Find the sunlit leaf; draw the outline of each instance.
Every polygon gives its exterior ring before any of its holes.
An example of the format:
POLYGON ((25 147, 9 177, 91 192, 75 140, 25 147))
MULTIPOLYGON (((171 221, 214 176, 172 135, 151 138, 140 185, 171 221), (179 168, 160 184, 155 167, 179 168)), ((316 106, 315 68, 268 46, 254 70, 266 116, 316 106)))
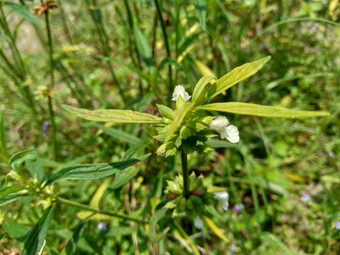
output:
POLYGON ((67 105, 63 105, 64 109, 78 117, 94 121, 101 121, 106 122, 110 121, 120 123, 159 123, 162 119, 150 114, 143 113, 130 110, 122 110, 108 109, 90 110, 74 107, 67 105))
POLYGON ((261 59, 250 63, 245 64, 241 66, 237 67, 216 81, 215 86, 212 86, 211 89, 210 93, 211 97, 214 97, 219 94, 225 91, 234 85, 246 79, 251 76, 257 72, 262 68, 265 63, 269 61, 271 57, 267 55, 267 57, 261 59))
POLYGON ((285 118, 303 118, 323 116, 329 116, 329 112, 319 111, 304 111, 289 109, 283 107, 277 106, 266 106, 248 103, 230 102, 224 103, 217 103, 200 106, 199 109, 224 112, 245 115, 249 115, 262 117, 285 118))
POLYGON ((206 100, 207 89, 206 89, 209 82, 216 78, 214 77, 216 76, 203 76, 198 82, 195 87, 193 92, 192 101, 195 105, 198 105, 204 102, 205 98, 206 100))

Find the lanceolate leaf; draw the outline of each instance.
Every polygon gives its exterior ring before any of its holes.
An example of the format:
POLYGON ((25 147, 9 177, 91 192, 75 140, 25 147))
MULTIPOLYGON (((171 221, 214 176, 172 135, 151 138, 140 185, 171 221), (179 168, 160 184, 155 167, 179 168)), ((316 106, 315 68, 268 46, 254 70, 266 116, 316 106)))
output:
POLYGON ((203 103, 206 98, 207 89, 206 88, 207 84, 216 77, 208 75, 210 76, 204 76, 199 80, 194 89, 193 93, 192 100, 195 105, 199 105, 199 104, 203 103))
POLYGON ((0 199, 4 198, 5 197, 10 194, 15 193, 19 191, 23 190, 26 188, 23 186, 8 186, 6 187, 0 188, 0 199))
POLYGON ((20 254, 23 255, 38 255, 42 254, 42 251, 46 243, 45 239, 48 227, 52 218, 54 207, 52 206, 45 210, 45 211, 41 218, 40 218, 27 238, 24 245, 23 249, 20 254))
POLYGON ((16 200, 24 197, 28 195, 24 193, 13 193, 8 195, 1 198, 0 199, 0 207, 7 204, 12 202, 16 200))
POLYGON ((205 105, 198 107, 200 109, 207 110, 224 112, 245 115, 249 115, 263 117, 286 118, 303 118, 323 116, 329 116, 329 112, 319 111, 302 111, 298 110, 290 109, 278 106, 266 106, 248 103, 230 102, 225 103, 217 103, 205 105))
POLYGON ((139 159, 131 159, 115 163, 108 163, 90 164, 86 164, 71 166, 62 169, 57 172, 53 173, 49 176, 45 185, 47 185, 57 180, 66 179, 87 179, 85 180, 93 179, 97 179, 109 176, 121 171, 127 168, 148 157, 151 154, 147 154, 139 159))
POLYGON ((95 110, 91 111, 86 109, 78 108, 66 105, 62 105, 64 109, 78 117, 94 121, 112 122, 123 123, 159 123, 162 119, 150 114, 142 113, 130 110, 103 109, 95 110))
POLYGON ((191 0, 195 6, 196 12, 197 15, 200 23, 203 30, 206 30, 206 12, 207 0, 191 0))
POLYGON ((214 97, 219 94, 225 91, 234 85, 246 79, 254 74, 261 69, 266 62, 270 60, 271 56, 267 56, 267 57, 261 59, 250 63, 245 64, 241 66, 237 67, 219 79, 217 81, 215 85, 211 87, 210 93, 211 97, 214 97))
POLYGON ((143 60, 148 67, 149 67, 153 66, 152 53, 152 52, 147 40, 143 34, 140 30, 137 25, 134 25, 133 29, 134 31, 135 40, 138 51, 138 53, 142 56, 143 60))

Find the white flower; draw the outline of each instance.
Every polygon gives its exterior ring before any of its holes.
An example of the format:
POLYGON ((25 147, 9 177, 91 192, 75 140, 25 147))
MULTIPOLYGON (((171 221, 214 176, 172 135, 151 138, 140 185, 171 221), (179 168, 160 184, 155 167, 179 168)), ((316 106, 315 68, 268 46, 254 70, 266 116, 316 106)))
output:
POLYGON ((203 225, 203 221, 197 216, 194 220, 194 226, 199 229, 202 229, 204 224, 203 225))
POLYGON ((188 101, 191 97, 185 90, 183 86, 184 85, 177 85, 177 87, 176 85, 173 93, 172 96, 172 101, 177 101, 179 96, 180 96, 186 101, 188 101))
POLYGON ((229 207, 229 201, 228 203, 229 197, 229 196, 228 192, 224 191, 222 192, 215 192, 214 194, 215 198, 219 200, 222 205, 223 210, 227 211, 229 207))
POLYGON ((228 119, 224 116, 219 116, 213 120, 211 121, 213 122, 211 122, 209 127, 212 129, 217 130, 215 131, 221 132, 222 128, 229 125, 229 123, 228 119))
POLYGON ((236 143, 239 142, 240 138, 239 137, 239 132, 236 126, 232 125, 229 125, 229 122, 227 118, 223 116, 219 116, 213 120, 210 124, 210 128, 215 130, 220 133, 222 139, 226 139, 230 142, 232 143, 236 143))

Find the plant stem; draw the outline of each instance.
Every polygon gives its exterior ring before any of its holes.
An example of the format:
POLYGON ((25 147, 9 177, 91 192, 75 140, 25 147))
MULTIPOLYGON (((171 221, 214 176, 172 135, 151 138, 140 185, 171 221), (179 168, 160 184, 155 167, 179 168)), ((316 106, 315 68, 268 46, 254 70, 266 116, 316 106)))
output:
MULTIPOLYGON (((168 39, 166 29, 162 15, 162 13, 159 5, 158 0, 154 0, 157 9, 158 15, 158 17, 160 21, 165 44, 168 58, 171 58, 171 54, 168 39)), ((170 63, 168 68, 169 84, 169 89, 170 93, 173 89, 172 82, 172 69, 170 63)), ((168 96, 169 100, 171 100, 171 96, 168 96)), ((171 93, 168 94, 171 95, 171 93)))
POLYGON ((54 87, 55 82, 54 71, 55 65, 53 57, 53 44, 50 26, 49 19, 49 15, 47 10, 45 13, 45 19, 47 32, 48 40, 49 51, 50 65, 50 72, 51 78, 50 89, 48 95, 48 105, 51 124, 52 132, 51 139, 53 155, 54 161, 57 157, 57 153, 56 134, 56 130, 55 117, 53 108, 52 97, 52 91, 54 87))
POLYGON ((189 185, 189 176, 188 169, 187 156, 184 152, 182 148, 181 150, 181 156, 182 166, 183 184, 183 195, 186 199, 187 198, 190 196, 189 185))
MULTIPOLYGON (((96 2, 95 0, 91 5, 91 2, 88 0, 85 1, 92 20, 96 29, 95 29, 98 35, 99 35, 99 39, 102 47, 103 52, 106 56, 110 57, 111 53, 111 48, 109 44, 109 38, 104 28, 104 26, 101 20, 98 20, 98 18, 95 13, 96 7, 97 9, 96 2)), ((110 62, 106 61, 106 63, 109 69, 112 78, 119 91, 122 101, 125 103, 127 100, 125 93, 116 75, 112 65, 110 62)), ((98 11, 100 11, 99 8, 98 11)))
POLYGON ((60 197, 56 197, 56 200, 61 203, 67 205, 68 205, 82 209, 88 211, 94 212, 99 214, 103 214, 123 219, 128 220, 134 221, 140 223, 149 223, 143 220, 133 218, 123 214, 119 214, 109 210, 106 210, 96 209, 86 205, 76 202, 60 197))

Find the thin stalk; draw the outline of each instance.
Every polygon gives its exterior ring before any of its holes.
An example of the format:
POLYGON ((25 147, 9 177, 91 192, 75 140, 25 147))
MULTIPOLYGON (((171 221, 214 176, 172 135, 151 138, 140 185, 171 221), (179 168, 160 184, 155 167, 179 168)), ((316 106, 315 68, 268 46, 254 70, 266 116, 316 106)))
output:
POLYGON ((100 214, 104 214, 110 216, 122 219, 133 221, 145 224, 149 222, 142 220, 134 218, 128 216, 123 214, 119 214, 109 210, 106 210, 96 209, 86 205, 76 202, 60 197, 56 197, 55 200, 63 204, 79 208, 84 210, 89 211, 100 214))
MULTIPOLYGON (((99 39, 101 43, 102 49, 105 55, 110 57, 111 49, 108 43, 109 39, 104 29, 102 22, 98 20, 93 11, 93 7, 90 7, 91 3, 87 0, 86 3, 88 9, 92 20, 95 26, 97 32, 99 36, 99 39)), ((107 61, 106 62, 112 77, 118 89, 122 99, 124 103, 125 102, 127 101, 125 95, 124 91, 121 86, 115 73, 111 63, 107 61)), ((96 2, 94 2, 92 6, 96 6, 96 2)))
MULTIPOLYGON (((162 17, 162 13, 159 5, 158 0, 154 0, 157 9, 158 15, 158 17, 160 21, 163 35, 164 40, 166 48, 167 53, 167 57, 170 58, 171 56, 170 48, 169 46, 168 37, 166 32, 166 28, 162 17)), ((172 69, 170 63, 168 69, 169 85, 169 89, 170 93, 173 89, 172 82, 172 69)), ((171 96, 169 96, 168 99, 171 100, 171 96)), ((171 95, 171 93, 168 94, 171 95)))
MULTIPOLYGON (((127 0, 124 0, 125 7, 127 12, 129 27, 129 31, 128 35, 129 41, 129 46, 130 56, 133 63, 138 66, 139 69, 141 69, 141 61, 139 57, 139 53, 137 47, 133 45, 134 40, 132 34, 133 36, 133 22, 132 13, 127 0), (133 48, 136 55, 134 59, 133 52, 133 48)), ((142 82, 140 78, 139 81, 139 86, 140 96, 143 96, 143 91, 142 82)))
POLYGON ((181 156, 182 166, 183 184, 183 195, 185 198, 189 198, 190 194, 189 187, 189 176, 188 169, 187 156, 184 152, 182 148, 181 150, 181 156))
POLYGON ((51 32, 49 18, 49 14, 47 10, 45 13, 45 19, 47 32, 48 40, 49 51, 50 67, 50 73, 51 77, 50 84, 50 93, 46 96, 48 96, 48 106, 51 124, 52 131, 51 140, 52 145, 53 157, 55 160, 57 157, 57 149, 56 130, 55 117, 53 107, 52 97, 51 93, 54 87, 55 83, 55 78, 54 73, 55 65, 53 57, 53 42, 51 32))
POLYGON ((63 5, 62 3, 58 3, 58 7, 60 11, 60 15, 63 22, 64 28, 65 33, 68 40, 71 45, 73 45, 73 42, 70 30, 67 22, 66 15, 64 10, 63 5))

